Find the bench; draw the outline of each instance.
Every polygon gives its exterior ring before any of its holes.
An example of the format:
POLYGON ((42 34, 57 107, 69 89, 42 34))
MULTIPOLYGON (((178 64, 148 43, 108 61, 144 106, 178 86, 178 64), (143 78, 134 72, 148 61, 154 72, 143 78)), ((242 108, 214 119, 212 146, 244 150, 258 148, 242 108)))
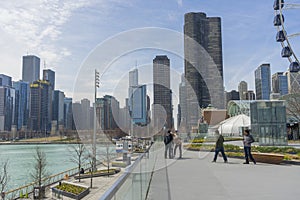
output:
POLYGON ((257 162, 267 163, 272 164, 279 164, 283 161, 284 155, 280 154, 264 153, 252 152, 252 154, 254 158, 256 161, 257 162))

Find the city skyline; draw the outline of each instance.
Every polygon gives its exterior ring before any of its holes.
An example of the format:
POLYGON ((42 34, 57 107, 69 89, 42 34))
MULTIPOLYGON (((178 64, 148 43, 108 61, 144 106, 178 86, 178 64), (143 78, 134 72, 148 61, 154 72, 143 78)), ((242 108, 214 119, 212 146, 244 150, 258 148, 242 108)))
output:
MULTIPOLYGON (((16 3, 6 2, 0 7, 0 20, 3 25, 0 29, 3 36, 0 40, 2 44, 3 59, 0 65, 1 73, 11 76, 15 82, 21 79, 21 57, 27 54, 33 54, 41 58, 41 63, 45 63, 46 68, 51 69, 56 72, 56 88, 65 92, 67 96, 72 97, 75 80, 81 64, 88 54, 92 50, 99 44, 115 34, 136 28, 151 27, 161 27, 183 33, 184 14, 188 12, 205 12, 209 16, 216 16, 221 17, 222 21, 224 76, 225 90, 237 89, 239 81, 245 80, 249 85, 249 89, 254 89, 254 70, 262 63, 271 63, 272 74, 277 71, 286 71, 289 65, 287 60, 280 57, 281 46, 275 41, 276 29, 272 23, 274 15, 273 0, 244 2, 230 0, 219 2, 213 0, 208 2, 171 0, 162 2, 157 1, 141 2, 132 0, 128 2, 118 1, 70 1, 62 3, 55 1, 47 3, 28 2, 16 3)), ((289 30, 296 32, 292 29, 297 25, 295 18, 286 18, 289 30)), ((171 66, 177 66, 178 71, 183 72, 183 63, 179 62, 171 66)), ((129 60, 122 65, 134 66, 134 60, 129 60)), ((143 64, 144 60, 140 59, 136 62, 143 64)), ((107 92, 100 92, 101 97, 107 92)), ((293 16, 293 11, 287 12, 293 16)), ((151 54, 147 59, 149 64, 151 54)), ((118 83, 118 80, 111 80, 118 83)))

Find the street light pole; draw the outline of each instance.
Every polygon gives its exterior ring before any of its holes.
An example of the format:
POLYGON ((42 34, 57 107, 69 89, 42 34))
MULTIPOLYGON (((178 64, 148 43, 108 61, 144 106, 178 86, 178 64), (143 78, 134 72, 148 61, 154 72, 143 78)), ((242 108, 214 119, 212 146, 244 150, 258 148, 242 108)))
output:
POLYGON ((100 79, 99 78, 99 71, 98 73, 96 69, 95 70, 95 86, 94 90, 95 88, 94 105, 94 124, 93 141, 93 145, 92 149, 93 153, 93 161, 92 159, 93 164, 92 168, 94 168, 91 170, 96 170, 96 136, 97 124, 96 107, 97 92, 97 88, 99 88, 100 79))

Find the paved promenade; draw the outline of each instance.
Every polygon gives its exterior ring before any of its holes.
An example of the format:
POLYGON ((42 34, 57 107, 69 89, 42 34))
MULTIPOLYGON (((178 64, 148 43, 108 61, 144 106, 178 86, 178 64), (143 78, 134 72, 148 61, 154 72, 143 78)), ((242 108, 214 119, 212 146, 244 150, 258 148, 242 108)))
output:
POLYGON ((222 157, 218 157, 217 163, 211 163, 214 153, 204 153, 185 151, 183 155, 183 159, 163 159, 163 151, 157 162, 157 169, 154 173, 149 193, 148 200, 171 200, 196 200, 200 199, 215 200, 267 200, 294 200, 300 198, 300 166, 296 165, 274 165, 262 163, 252 164, 246 165, 242 164, 245 160, 229 158, 228 163, 224 163, 222 157))

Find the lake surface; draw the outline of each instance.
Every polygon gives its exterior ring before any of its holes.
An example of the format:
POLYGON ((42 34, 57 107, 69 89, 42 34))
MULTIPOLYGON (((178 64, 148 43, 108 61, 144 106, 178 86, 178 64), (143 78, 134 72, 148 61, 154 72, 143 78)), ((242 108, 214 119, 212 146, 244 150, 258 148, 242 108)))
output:
MULTIPOLYGON (((46 144, 34 145, 29 144, 25 145, 0 145, 0 166, 2 166, 4 160, 8 160, 9 164, 8 170, 9 180, 8 189, 14 189, 27 184, 33 181, 30 175, 30 172, 33 172, 35 150, 36 146, 39 146, 41 150, 45 153, 47 162, 47 171, 49 175, 55 174, 77 167, 76 163, 70 161, 73 156, 74 159, 74 150, 72 150, 71 145, 65 144, 46 144)), ((3 169, 0 169, 0 173, 1 173, 3 169)), ((97 153, 99 149, 97 146, 97 153)))

